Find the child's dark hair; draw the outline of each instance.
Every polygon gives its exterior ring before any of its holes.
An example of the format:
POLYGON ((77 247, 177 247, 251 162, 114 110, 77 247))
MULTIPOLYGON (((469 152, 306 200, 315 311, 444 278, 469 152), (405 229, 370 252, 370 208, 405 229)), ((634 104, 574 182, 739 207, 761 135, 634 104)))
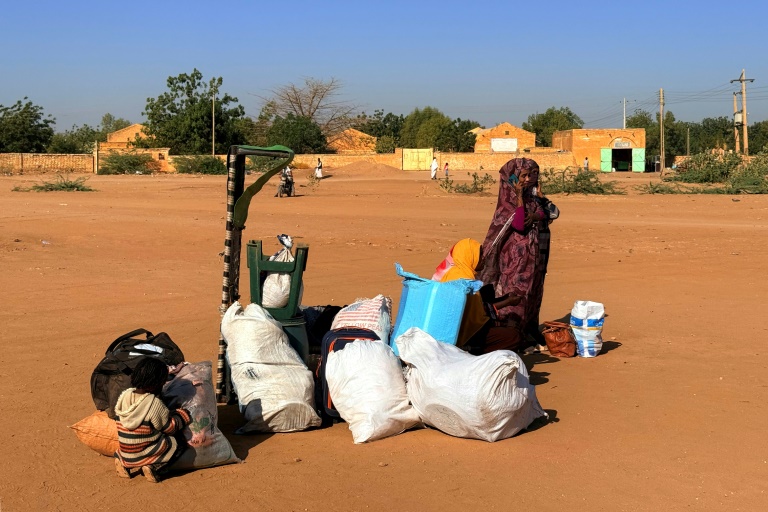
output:
POLYGON ((148 391, 161 389, 163 385, 166 381, 168 376, 168 367, 164 362, 152 357, 144 357, 137 365, 131 375, 131 385, 135 388, 148 391))

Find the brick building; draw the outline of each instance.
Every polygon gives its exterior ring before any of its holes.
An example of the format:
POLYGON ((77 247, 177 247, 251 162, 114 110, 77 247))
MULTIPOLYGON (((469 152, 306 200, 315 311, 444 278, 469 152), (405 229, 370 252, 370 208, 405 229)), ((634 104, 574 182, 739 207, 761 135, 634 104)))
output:
POLYGON ((144 125, 140 124, 133 124, 125 128, 107 134, 107 141, 100 144, 100 148, 103 150, 114 149, 129 149, 130 143, 139 138, 145 138, 144 129, 144 125))
POLYGON ((99 161, 99 157, 110 152, 125 152, 132 151, 137 153, 148 154, 155 160, 160 163, 160 170, 166 172, 174 170, 169 165, 169 148, 133 148, 130 144, 138 138, 146 138, 144 130, 144 125, 137 123, 111 133, 107 134, 107 142, 102 142, 97 144, 97 150, 96 169, 98 169, 99 161))
POLYGON ((590 169, 606 172, 617 171, 623 171, 644 172, 646 167, 646 158, 645 151, 646 137, 645 130, 641 128, 632 128, 628 129, 576 129, 553 132, 552 147, 559 150, 570 151, 578 165, 583 165, 584 159, 588 157, 590 169))
POLYGON ((474 153, 512 153, 529 148, 535 147, 535 133, 524 130, 509 123, 505 122, 491 128, 485 129, 476 129, 470 131, 476 134, 476 140, 474 148, 474 153))

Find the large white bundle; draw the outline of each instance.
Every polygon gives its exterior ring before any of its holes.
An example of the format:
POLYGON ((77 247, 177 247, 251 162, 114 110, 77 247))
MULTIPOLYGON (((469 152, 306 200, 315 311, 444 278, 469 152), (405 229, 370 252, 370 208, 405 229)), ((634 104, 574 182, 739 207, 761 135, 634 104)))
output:
POLYGON ((261 432, 294 432, 321 425, 321 421, 314 408, 314 381, 311 373, 306 367, 297 365, 293 366, 244 363, 231 367, 231 377, 241 410, 247 422, 237 433, 261 432))
POLYGON ((510 437, 528 426, 537 418, 546 414, 537 400, 534 387, 530 383, 524 363, 513 351, 497 351, 480 356, 474 356, 454 346, 438 342, 428 334, 417 328, 412 328, 396 339, 401 359, 409 365, 407 389, 410 400, 424 422, 450 435, 461 437, 485 440, 491 442, 510 437))
POLYGON ((251 304, 244 309, 236 301, 227 311, 222 320, 221 332, 227 343, 227 359, 230 365, 232 382, 239 401, 240 407, 248 423, 237 432, 292 432, 319 425, 321 421, 314 409, 314 383, 312 375, 296 352, 290 345, 280 323, 273 319, 266 310, 255 304, 251 304))
POLYGON ((349 425, 355 443, 362 443, 396 435, 419 424, 420 419, 417 413, 409 403, 405 382, 399 361, 389 346, 380 341, 357 340, 348 344, 341 350, 329 353, 326 370, 326 376, 331 400, 341 416, 349 425))
POLYGON ((256 304, 250 304, 244 310, 239 302, 235 302, 228 309, 222 319, 221 332, 227 344, 227 358, 231 366, 243 363, 299 364, 304 365, 299 356, 291 346, 281 324, 277 321, 263 308, 256 304))

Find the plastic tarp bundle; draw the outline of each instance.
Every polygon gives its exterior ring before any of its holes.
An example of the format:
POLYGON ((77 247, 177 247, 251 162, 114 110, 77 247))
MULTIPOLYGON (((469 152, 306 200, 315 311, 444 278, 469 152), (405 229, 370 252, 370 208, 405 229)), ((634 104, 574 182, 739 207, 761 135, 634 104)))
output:
POLYGON ((343 419, 348 423, 355 443, 362 443, 396 435, 421 423, 418 413, 409 403, 405 382, 400 364, 390 347, 380 341, 364 340, 357 340, 348 344, 341 350, 329 353, 326 374, 330 395, 334 405, 343 419))
POLYGON ((209 467, 239 462, 241 461, 235 454, 229 442, 217 426, 218 415, 215 392, 212 380, 212 364, 208 361, 198 363, 186 363, 173 379, 165 384, 162 394, 163 400, 170 409, 183 408, 190 412, 192 422, 182 431, 189 446, 172 466, 173 470, 182 470, 209 467))
POLYGON ((510 351, 496 351, 480 356, 474 356, 454 346, 437 342, 433 337, 417 328, 411 328, 395 340, 400 350, 400 356, 408 366, 407 392, 412 404, 424 422, 452 436, 484 440, 491 442, 510 437, 529 426, 536 418, 546 415, 536 397, 534 386, 530 384, 526 368, 519 356, 510 351))
POLYGON ((576 301, 571 312, 570 322, 577 344, 577 352, 580 357, 594 357, 600 353, 603 341, 601 336, 605 315, 604 304, 590 301, 576 301))
POLYGON ((461 279, 445 282, 433 281, 405 271, 400 264, 395 264, 397 274, 403 278, 403 285, 396 322, 392 336, 394 353, 399 355, 399 349, 393 341, 412 327, 416 327, 428 333, 436 340, 453 345, 457 343, 458 336, 467 296, 477 292, 484 284, 480 281, 461 279))
POLYGON ((332 330, 343 328, 358 328, 371 330, 376 333, 380 340, 388 344, 391 328, 391 319, 392 301, 391 297, 384 296, 380 294, 370 299, 358 299, 353 303, 341 309, 335 317, 331 327, 332 330))
POLYGON ((237 433, 260 432, 294 432, 320 425, 321 421, 314 408, 314 383, 312 375, 291 345, 281 325, 269 313, 257 304, 249 304, 244 311, 239 302, 235 302, 227 311, 222 319, 221 332, 227 343, 227 357, 231 370, 231 379, 238 398, 240 409, 248 422, 237 433))

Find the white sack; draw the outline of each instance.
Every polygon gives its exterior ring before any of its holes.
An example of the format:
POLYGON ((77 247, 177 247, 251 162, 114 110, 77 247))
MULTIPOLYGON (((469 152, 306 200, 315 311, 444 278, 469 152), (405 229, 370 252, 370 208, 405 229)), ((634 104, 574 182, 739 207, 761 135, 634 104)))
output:
POLYGON ((301 359, 289 343, 281 324, 277 321, 264 309, 256 304, 250 304, 244 310, 240 302, 235 302, 228 309, 222 319, 221 326, 221 332, 227 343, 227 358, 231 366, 243 363, 278 363, 301 364, 301 359))
POLYGON ((603 342, 601 334, 604 322, 605 313, 604 304, 590 301, 575 301, 571 314, 570 322, 577 344, 577 352, 580 357, 594 357, 600 353, 603 342))
POLYGON ((245 417, 247 423, 236 431, 239 434, 254 432, 296 432, 320 425, 321 421, 314 408, 314 382, 311 372, 304 366, 293 366, 243 363, 231 368, 231 376, 234 388, 238 396, 241 411, 245 417))
POLYGON ((371 299, 357 299, 354 303, 342 308, 334 318, 331 329, 334 330, 340 328, 359 328, 371 330, 376 333, 384 344, 389 344, 389 338, 391 330, 391 317, 392 301, 391 297, 385 296, 380 294, 371 299))
POLYGON ((496 351, 480 356, 474 356, 455 346, 438 342, 428 334, 417 328, 412 328, 396 339, 401 359, 409 365, 407 392, 412 404, 424 422, 450 435, 461 437, 485 440, 491 442, 510 437, 529 426, 536 418, 546 415, 536 398, 534 386, 530 384, 526 368, 519 356, 510 351, 496 351))
MULTIPOLYGON (((262 296, 262 304, 264 307, 277 308, 285 307, 288 303, 290 297, 291 277, 290 273, 278 272, 272 272, 267 275, 263 285, 262 296)), ((270 257, 270 261, 285 262, 290 262, 294 261, 294 257, 289 247, 284 247, 278 253, 270 257)))
POLYGON ((355 443, 362 443, 396 435, 421 423, 417 413, 409 403, 405 382, 399 361, 389 346, 380 341, 357 340, 348 344, 341 350, 329 353, 326 370, 326 374, 331 400, 341 416, 349 425, 355 443))
POLYGON ((256 304, 249 304, 244 311, 238 301, 227 310, 222 320, 221 332, 227 344, 227 357, 231 370, 231 377, 241 410, 248 422, 237 433, 255 432, 293 432, 320 425, 321 421, 314 409, 314 381, 312 375, 296 352, 291 346, 281 324, 272 318, 266 310, 256 304))

